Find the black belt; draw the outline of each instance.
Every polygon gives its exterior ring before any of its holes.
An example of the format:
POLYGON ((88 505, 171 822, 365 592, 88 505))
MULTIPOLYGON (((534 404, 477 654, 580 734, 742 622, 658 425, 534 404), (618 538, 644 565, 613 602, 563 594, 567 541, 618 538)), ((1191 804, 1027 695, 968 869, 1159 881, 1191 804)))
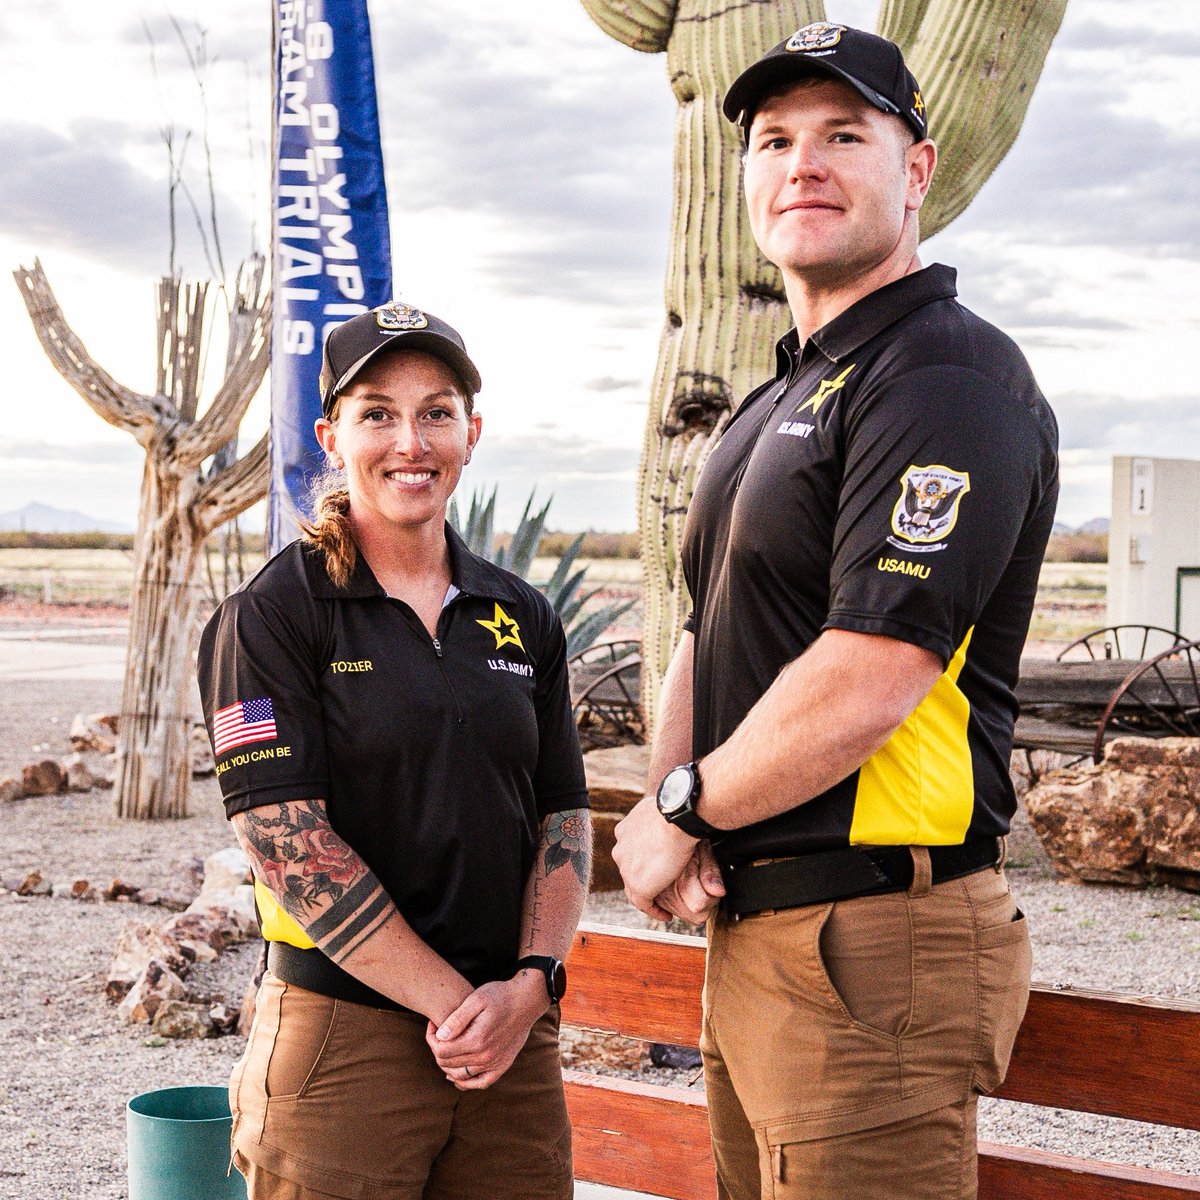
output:
POLYGON ((268 943, 268 970, 283 982, 339 1000, 391 1011, 406 1012, 412 1011, 372 989, 339 967, 319 949, 301 949, 288 943, 273 941, 268 943))
MULTIPOLYGON (((909 846, 887 847, 848 847, 796 857, 722 869, 726 891, 720 907, 725 915, 735 919, 766 910, 784 909, 867 895, 907 891, 913 882, 914 866, 909 846)), ((974 839, 958 846, 929 846, 933 883, 940 883, 1000 864, 1001 856, 1000 840, 994 837, 974 839)))

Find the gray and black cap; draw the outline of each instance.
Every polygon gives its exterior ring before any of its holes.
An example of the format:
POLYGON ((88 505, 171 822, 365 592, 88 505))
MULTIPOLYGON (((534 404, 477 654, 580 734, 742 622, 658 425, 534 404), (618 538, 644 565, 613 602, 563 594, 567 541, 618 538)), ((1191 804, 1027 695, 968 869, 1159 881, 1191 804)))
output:
POLYGON ((758 108, 767 94, 807 75, 823 73, 850 85, 878 110, 901 117, 920 140, 928 136, 924 102, 917 81, 906 66, 899 46, 885 38, 843 25, 819 21, 805 26, 766 53, 737 77, 724 98, 722 107, 725 117, 741 127, 745 139, 758 108))
POLYGON ((438 358, 456 372, 472 397, 482 388, 479 372, 468 355, 462 337, 450 325, 433 315, 402 302, 394 301, 356 316, 335 327, 326 338, 319 381, 323 416, 328 417, 337 398, 363 368, 379 354, 391 349, 418 350, 438 358))

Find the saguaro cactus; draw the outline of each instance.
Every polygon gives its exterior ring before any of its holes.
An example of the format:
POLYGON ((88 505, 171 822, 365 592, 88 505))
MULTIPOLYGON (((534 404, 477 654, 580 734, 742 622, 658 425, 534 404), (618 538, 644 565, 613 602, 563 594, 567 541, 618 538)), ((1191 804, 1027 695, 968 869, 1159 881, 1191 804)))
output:
MULTIPOLYGON (((740 141, 720 112, 720 100, 737 74, 767 49, 807 23, 825 19, 823 0, 758 0, 736 5, 724 0, 580 0, 601 30, 639 52, 666 52, 670 84, 678 103, 675 137, 675 199, 665 293, 667 311, 650 400, 639 479, 639 519, 645 589, 643 703, 648 723, 653 723, 660 683, 690 605, 678 558, 683 524, 698 472, 739 398, 771 368, 773 343, 791 324, 779 273, 759 256, 746 219, 740 191, 740 141)), ((962 211, 1013 144, 1067 0, 884 0, 878 31, 899 43, 922 87, 942 162, 921 217, 925 236, 937 232, 962 211)))
POLYGON ((156 393, 147 397, 124 387, 99 367, 67 324, 39 263, 14 273, 41 343, 54 366, 100 417, 133 435, 145 452, 123 696, 118 738, 115 815, 139 819, 186 816, 190 779, 191 700, 201 570, 207 536, 265 495, 268 479, 267 436, 238 461, 219 453, 235 438, 242 418, 265 373, 268 362, 269 294, 261 256, 242 266, 230 318, 228 366, 221 388, 203 415, 197 418, 200 360, 206 289, 204 284, 182 284, 177 275, 160 279, 158 292, 156 393), (205 473, 201 463, 218 455, 216 465, 205 473))

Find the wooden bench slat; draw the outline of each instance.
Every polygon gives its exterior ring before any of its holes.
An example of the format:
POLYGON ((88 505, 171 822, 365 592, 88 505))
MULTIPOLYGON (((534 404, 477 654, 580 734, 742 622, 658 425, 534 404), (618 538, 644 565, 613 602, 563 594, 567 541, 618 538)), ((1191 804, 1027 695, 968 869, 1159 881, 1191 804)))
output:
MULTIPOLYGON (((1200 1007, 1038 987, 1034 990, 1001 1097, 1039 1104, 1200 1130, 1200 1090, 1195 1087, 1194 1048, 1200 1044, 1200 1007)), ((570 960, 570 988, 562 1006, 564 1022, 585 1028, 601 1029, 651 1041, 695 1046, 699 1038, 704 951, 703 939, 586 924, 577 935, 570 960)))
MULTIPOLYGON (((664 1196, 676 1200, 714 1200, 716 1190, 704 1098, 673 1088, 567 1070, 565 1089, 574 1132, 575 1175, 580 1180, 664 1196)), ((1200 1196, 1200 1180, 1153 1170, 1092 1161, 1033 1149, 981 1142, 979 1148, 979 1200, 1197 1200, 1200 1196)))
POLYGON ((1038 1150, 981 1142, 979 1146, 979 1200, 1196 1200, 1200 1195, 1200 1177, 1190 1178, 1153 1170, 1090 1161, 1038 1150))
POLYGON ((704 1099, 678 1089, 565 1070, 567 1105, 573 1129, 574 1168, 576 1179, 683 1200, 715 1200, 717 1194, 704 1099))

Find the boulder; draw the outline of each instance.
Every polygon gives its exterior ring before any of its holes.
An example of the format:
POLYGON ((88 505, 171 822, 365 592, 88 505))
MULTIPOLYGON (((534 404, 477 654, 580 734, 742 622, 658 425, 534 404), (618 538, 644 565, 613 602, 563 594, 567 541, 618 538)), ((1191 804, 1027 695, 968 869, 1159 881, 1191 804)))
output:
POLYGON ((76 752, 63 759, 59 764, 66 781, 66 790, 72 792, 85 792, 90 791, 94 783, 94 777, 91 770, 80 753, 76 752))
POLYGON ((78 714, 74 717, 69 733, 69 739, 74 750, 79 751, 96 751, 103 754, 109 754, 116 750, 118 723, 118 716, 114 714, 94 714, 88 715, 78 714))
POLYGON ((206 890, 187 908, 188 913, 213 914, 228 942, 236 942, 259 936, 259 928, 252 884, 244 884, 233 888, 206 890))
POLYGON ((177 914, 164 923, 160 931, 165 936, 169 936, 186 948, 191 947, 195 961, 212 961, 224 950, 228 940, 226 933, 226 924, 210 910, 205 912, 188 912, 177 914))
POLYGON ((118 878, 114 878, 110 886, 103 891, 104 898, 113 901, 127 901, 137 899, 140 894, 140 888, 134 885, 127 884, 118 878))
POLYGON ((252 882, 251 866, 247 857, 240 847, 233 846, 210 855, 204 860, 202 896, 205 892, 230 889, 252 882))
POLYGON ((617 747, 592 751, 584 757, 587 786, 592 810, 591 815, 593 830, 593 864, 591 886, 593 892, 620 890, 624 886, 612 858, 616 824, 645 796, 649 763, 649 746, 622 745, 617 747))
POLYGON ((1057 873, 1066 880, 1128 884, 1165 883, 1200 892, 1200 741, 1191 738, 1149 739, 1114 739, 1101 764, 1051 773, 1029 791, 1025 799, 1027 814, 1057 873))
POLYGON ((0 780, 0 803, 21 799, 25 795, 21 781, 11 776, 2 776, 0 780))
POLYGON ((22 778, 21 785, 25 796, 44 796, 58 793, 66 789, 66 777, 58 762, 50 758, 25 765, 22 769, 22 778))
POLYGON ((128 921, 120 934, 114 956, 109 966, 105 988, 106 995, 114 1001, 126 996, 142 975, 151 961, 156 961, 173 971, 185 971, 189 960, 179 942, 169 934, 145 922, 128 921))
POLYGON ((237 1029, 241 1010, 225 1002, 220 1002, 211 1006, 208 1012, 209 1017, 213 1024, 214 1030, 217 1035, 233 1034, 237 1029))
POLYGON ((44 878, 40 871, 34 870, 24 877, 15 890, 19 896, 38 896, 51 895, 53 887, 52 882, 44 878))
POLYGON ((186 1000, 187 989, 181 978, 164 963, 153 958, 138 976, 118 1009, 118 1014, 128 1023, 144 1023, 152 1021, 161 1007, 170 1000, 186 1000))
POLYGON ((161 1004, 153 1015, 152 1030, 160 1036, 175 1039, 214 1037, 218 1033, 208 1004, 191 1002, 180 999, 168 999, 161 1004))
POLYGON ((186 911, 203 889, 204 866, 202 858, 195 856, 177 862, 171 869, 171 874, 166 884, 159 888, 151 889, 142 889, 140 898, 143 903, 156 905, 178 912, 186 911))

